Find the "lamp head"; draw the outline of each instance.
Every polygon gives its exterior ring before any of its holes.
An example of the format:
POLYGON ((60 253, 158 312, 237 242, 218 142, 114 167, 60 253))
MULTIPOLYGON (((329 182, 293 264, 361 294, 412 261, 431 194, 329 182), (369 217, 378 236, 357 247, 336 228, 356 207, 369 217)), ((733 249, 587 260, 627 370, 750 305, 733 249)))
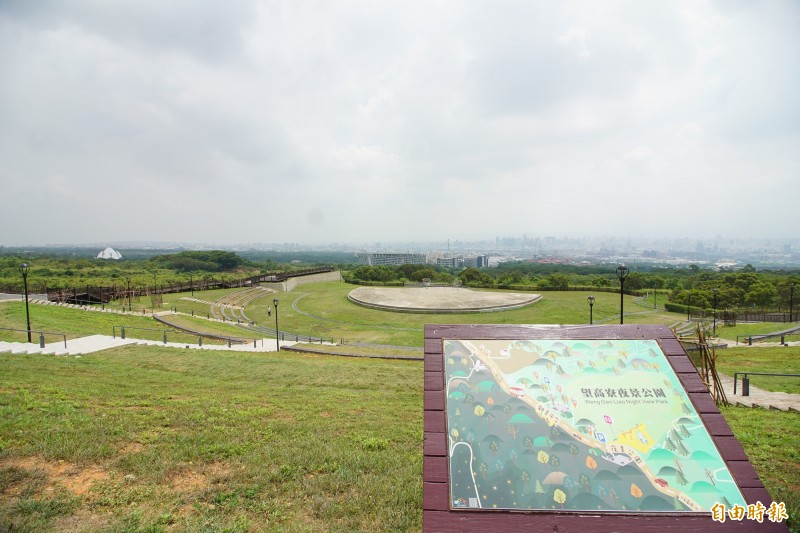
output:
POLYGON ((24 276, 28 274, 30 268, 28 264, 23 262, 19 268, 19 270, 23 275, 24 276))
POLYGON ((590 295, 587 299, 590 305, 590 306, 594 304, 595 300, 595 297, 590 295))
POLYGON ((624 265, 619 265, 616 270, 616 273, 621 282, 622 281, 626 278, 629 273, 629 269, 624 265))
POLYGON ((279 302, 279 301, 276 297, 274 300, 273 298, 273 304, 277 309, 279 302))

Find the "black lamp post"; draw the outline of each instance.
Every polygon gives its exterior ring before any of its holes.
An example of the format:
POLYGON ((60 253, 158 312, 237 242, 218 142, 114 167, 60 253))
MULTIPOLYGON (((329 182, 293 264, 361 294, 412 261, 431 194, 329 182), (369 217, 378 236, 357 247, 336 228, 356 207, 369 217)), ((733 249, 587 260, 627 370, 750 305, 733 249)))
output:
POLYGON ((29 311, 29 300, 27 279, 29 271, 29 266, 27 263, 23 263, 19 268, 19 270, 23 277, 24 290, 25 306, 26 312, 27 334, 28 343, 32 343, 31 336, 31 331, 29 311))
POLYGON ((688 295, 687 315, 687 322, 691 320, 690 314, 691 312, 691 294, 688 295))
MULTIPOLYGON (((128 304, 128 308, 129 312, 132 310, 131 306, 131 302, 132 298, 130 284, 131 280, 129 276, 127 279, 127 286, 128 304)), ((124 307, 123 310, 124 312, 124 307)))
POLYGON ((616 273, 620 281, 620 324, 624 324, 624 302, 623 297, 624 291, 624 283, 625 279, 629 273, 629 269, 623 265, 619 265, 616 270, 616 273))
POLYGON ((276 297, 274 300, 273 298, 273 304, 275 309, 276 339, 276 351, 280 351, 279 339, 278 318, 278 309, 279 301, 276 297))
POLYGON ((716 337, 716 317, 717 301, 717 297, 718 289, 714 287, 713 292, 713 336, 716 337))
POLYGON ((590 325, 594 324, 593 323, 593 306, 595 301, 595 297, 591 295, 587 297, 587 299, 590 309, 590 325))
POLYGON ((793 312, 793 295, 795 287, 795 283, 791 283, 790 288, 790 305, 789 322, 794 322, 793 317, 794 319, 793 312))

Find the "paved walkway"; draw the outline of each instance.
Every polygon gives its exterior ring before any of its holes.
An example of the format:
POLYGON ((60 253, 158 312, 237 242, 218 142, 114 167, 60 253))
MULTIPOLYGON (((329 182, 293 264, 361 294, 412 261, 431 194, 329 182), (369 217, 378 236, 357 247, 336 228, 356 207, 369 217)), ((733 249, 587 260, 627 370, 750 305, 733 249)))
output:
MULTIPOLYGON (((162 346, 174 348, 246 352, 276 352, 276 339, 266 338, 244 344, 234 344, 229 347, 225 344, 206 344, 202 345, 183 343, 154 341, 128 338, 124 339, 103 335, 94 335, 80 338, 68 340, 66 348, 63 342, 57 342, 49 344, 44 348, 40 348, 39 343, 9 342, 0 342, 0 353, 60 355, 65 356, 69 355, 77 356, 126 345, 141 345, 162 346)), ((290 341, 280 341, 281 347, 293 346, 296 342, 290 341)))
MULTIPOLYGON (((719 373, 719 376, 728 401, 733 405, 737 405, 749 407, 759 407, 769 409, 800 412, 800 394, 767 391, 750 385, 748 396, 742 396, 742 383, 740 378, 736 388, 736 394, 734 394, 734 382, 733 377, 719 373)), ((729 347, 747 348, 752 347, 742 342, 737 345, 735 340, 716 338, 712 343, 729 347)), ((753 348, 759 348, 770 347, 779 350, 783 345, 778 342, 760 342, 752 345, 753 348)), ((800 346, 800 341, 786 342, 785 346, 800 346)))
POLYGON ((793 394, 782 392, 773 392, 764 390, 750 385, 748 396, 742 396, 742 383, 740 378, 737 387, 737 393, 733 395, 734 381, 732 377, 722 374, 718 374, 728 401, 733 405, 739 405, 749 407, 761 407, 761 408, 800 412, 800 394, 793 394))

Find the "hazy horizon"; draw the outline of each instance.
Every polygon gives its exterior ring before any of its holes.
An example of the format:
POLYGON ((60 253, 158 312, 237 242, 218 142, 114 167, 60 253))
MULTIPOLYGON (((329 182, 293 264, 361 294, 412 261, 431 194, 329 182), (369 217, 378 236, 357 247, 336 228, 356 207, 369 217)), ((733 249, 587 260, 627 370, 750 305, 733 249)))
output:
POLYGON ((57 243, 155 241, 193 243, 374 243, 487 240, 505 236, 651 238, 735 238, 792 239, 797 233, 800 178, 800 3, 789 0, 758 2, 534 2, 491 4, 475 2, 290 2, 153 0, 106 2, 0 2, 0 182, 3 192, 0 245, 35 246, 57 243))

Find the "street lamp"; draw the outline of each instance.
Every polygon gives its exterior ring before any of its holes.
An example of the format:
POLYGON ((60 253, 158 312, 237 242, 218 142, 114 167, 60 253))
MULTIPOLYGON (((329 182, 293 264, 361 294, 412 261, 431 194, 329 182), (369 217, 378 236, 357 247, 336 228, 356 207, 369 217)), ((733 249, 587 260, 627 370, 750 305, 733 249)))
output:
POLYGON ((23 263, 19 268, 19 270, 23 277, 24 290, 25 306, 26 312, 27 334, 28 343, 32 343, 31 336, 31 331, 29 311, 29 300, 27 279, 29 271, 29 266, 27 263, 23 263))
POLYGON ((278 309, 279 301, 277 298, 273 299, 273 303, 275 310, 275 316, 276 342, 276 351, 280 351, 279 339, 278 318, 278 309))
POLYGON ((593 323, 593 306, 595 301, 595 297, 593 295, 589 295, 587 299, 590 309, 590 325, 594 324, 593 323))
POLYGON ((620 324, 624 324, 624 304, 623 297, 624 291, 624 283, 625 279, 629 273, 629 269, 624 265, 619 265, 616 270, 616 273, 620 281, 620 324))
POLYGON ((717 297, 718 289, 714 287, 713 292, 713 336, 716 337, 716 317, 717 301, 717 297))
MULTIPOLYGON (((127 285, 128 305, 128 309, 130 313, 131 311, 131 290, 130 286, 131 278, 127 276, 127 285)), ((124 312, 124 308, 123 306, 123 310, 124 312)))

